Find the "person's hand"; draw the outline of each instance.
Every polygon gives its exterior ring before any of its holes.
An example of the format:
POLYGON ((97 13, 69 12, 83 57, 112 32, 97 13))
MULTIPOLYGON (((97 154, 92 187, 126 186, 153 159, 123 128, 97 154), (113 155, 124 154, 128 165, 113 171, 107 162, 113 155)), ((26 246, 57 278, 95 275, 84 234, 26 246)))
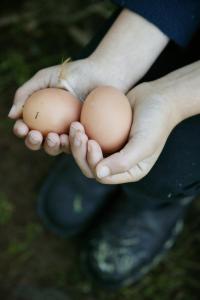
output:
POLYGON ((185 119, 200 113, 200 61, 199 61, 171 73, 159 79, 149 83, 143 83, 132 89, 127 95, 133 110, 133 121, 128 141, 124 148, 120 151, 105 158, 104 158, 100 147, 96 141, 89 140, 85 133, 82 125, 78 122, 72 123, 69 137, 73 156, 84 174, 88 177, 92 178, 96 178, 99 182, 107 184, 118 184, 138 181, 147 175, 159 157, 169 135, 176 125, 185 119))
POLYGON ((29 130, 28 126, 22 121, 22 114, 23 106, 28 97, 35 91, 48 87, 60 87, 68 90, 75 94, 79 99, 83 99, 85 96, 93 86, 95 76, 94 65, 89 58, 86 59, 68 63, 67 64, 55 66, 41 70, 35 74, 32 78, 19 88, 16 92, 13 105, 9 113, 9 117, 16 120, 13 130, 16 136, 20 138, 25 138, 25 143, 28 148, 32 150, 39 150, 43 146, 46 152, 51 155, 56 155, 62 152, 69 153, 70 150, 69 145, 68 135, 66 134, 59 135, 53 132, 48 134, 44 141, 44 139, 40 131, 33 130, 29 130))
POLYGON ((152 168, 159 156, 171 131, 180 120, 179 115, 173 102, 158 93, 159 89, 155 87, 153 83, 144 83, 131 90, 127 95, 133 110, 133 122, 128 142, 122 150, 105 158, 104 158, 100 147, 96 141, 88 140, 83 127, 79 122, 72 123, 69 137, 73 156, 84 174, 88 177, 92 178, 96 178, 99 182, 107 184, 118 184, 137 181, 144 177, 152 168))
POLYGON ((84 100, 86 96, 91 90, 100 85, 110 85, 115 87, 126 93, 147 71, 160 53, 168 43, 168 39, 157 27, 138 15, 125 9, 120 14, 94 52, 86 59, 68 63, 64 65, 62 76, 62 80, 59 81, 61 66, 56 66, 44 69, 40 71, 16 91, 14 100, 14 104, 9 114, 9 117, 17 120, 14 126, 14 132, 18 137, 25 138, 25 142, 28 148, 32 150, 39 150, 43 145, 46 152, 51 155, 56 155, 63 151, 67 153, 70 151, 68 136, 64 134, 60 136, 53 132, 48 135, 44 141, 42 134, 38 131, 33 130, 29 131, 29 129, 21 118, 23 105, 29 96, 34 92, 40 89, 48 87, 59 87, 67 89, 77 96, 79 99, 84 100))

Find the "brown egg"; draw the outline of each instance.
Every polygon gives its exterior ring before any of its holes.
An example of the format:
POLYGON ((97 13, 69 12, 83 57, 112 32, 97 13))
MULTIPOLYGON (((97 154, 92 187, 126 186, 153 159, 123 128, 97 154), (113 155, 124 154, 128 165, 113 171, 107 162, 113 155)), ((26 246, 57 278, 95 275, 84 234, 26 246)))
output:
POLYGON ((121 92, 115 88, 108 86, 100 86, 92 91, 88 96, 85 101, 82 108, 81 115, 80 119, 85 128, 86 133, 90 139, 96 140, 100 145, 104 153, 113 153, 121 149, 127 140, 130 130, 132 122, 132 110, 127 97, 121 92))
POLYGON ((39 130, 43 135, 47 135, 50 132, 54 132, 60 134, 64 133, 68 133, 70 124, 74 121, 79 120, 82 105, 80 101, 67 91, 62 89, 54 88, 47 88, 38 91, 34 93, 29 97, 24 106, 23 111, 23 119, 30 129, 39 130))

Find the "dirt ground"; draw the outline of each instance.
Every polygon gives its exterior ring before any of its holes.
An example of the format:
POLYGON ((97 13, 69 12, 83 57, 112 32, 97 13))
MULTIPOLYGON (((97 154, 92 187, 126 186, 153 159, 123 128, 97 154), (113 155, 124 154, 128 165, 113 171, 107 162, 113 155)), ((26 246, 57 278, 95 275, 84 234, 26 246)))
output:
POLYGON ((41 224, 36 212, 36 197, 39 184, 47 172, 54 159, 41 152, 33 153, 26 149, 22 140, 17 139, 12 133, 12 122, 6 117, 16 88, 41 68, 59 63, 65 58, 79 52, 94 34, 95 30, 103 24, 104 20, 110 15, 113 8, 107 1, 54 0, 6 1, 2 0, 0 6, 0 152, 1 156, 0 163, 0 299, 5 300, 68 300, 134 300, 194 300, 199 299, 200 287, 199 281, 200 273, 200 237, 199 233, 200 227, 200 205, 197 200, 189 211, 184 230, 173 249, 162 263, 139 283, 132 287, 126 288, 116 293, 110 293, 93 287, 90 282, 80 270, 79 261, 79 254, 81 247, 81 239, 76 239, 65 241, 46 231, 41 224))

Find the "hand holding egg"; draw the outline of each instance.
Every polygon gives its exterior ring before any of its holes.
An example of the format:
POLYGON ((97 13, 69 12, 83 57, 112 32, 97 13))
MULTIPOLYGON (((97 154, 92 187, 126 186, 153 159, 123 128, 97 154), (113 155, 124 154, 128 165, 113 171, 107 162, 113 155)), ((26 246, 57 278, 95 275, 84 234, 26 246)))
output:
MULTIPOLYGON (((96 72, 94 67, 87 59, 77 61, 68 63, 64 67, 66 70, 60 66, 56 66, 44 69, 36 73, 34 76, 18 89, 15 95, 14 102, 8 117, 17 120, 13 128, 14 132, 18 137, 25 138, 25 143, 28 148, 32 150, 38 150, 43 147, 46 152, 51 155, 56 155, 62 152, 68 153, 71 151, 67 132, 59 134, 55 132, 51 132, 51 127, 47 128, 48 134, 44 133, 42 127, 40 132, 37 126, 30 126, 41 122, 42 116, 38 110, 34 111, 34 115, 29 115, 28 118, 32 118, 32 124, 28 124, 27 116, 24 115, 25 122, 21 117, 23 116, 22 112, 23 108, 27 108, 26 102, 30 96, 32 97, 43 90, 54 88, 58 86, 59 78, 61 78, 61 70, 65 72, 62 73, 63 83, 59 86, 63 88, 73 85, 73 90, 79 95, 81 99, 85 99, 85 94, 92 90, 92 86, 97 86, 95 76, 96 72)), ((48 121, 46 124, 53 121, 53 120, 58 114, 53 113, 53 118, 49 118, 46 114, 48 121)), ((104 148, 105 145, 101 144, 105 152, 112 152, 112 149, 108 150, 104 148)), ((59 89, 60 93, 65 93, 65 90, 59 89)), ((107 137, 103 140, 112 142, 107 137)), ((93 134, 89 138, 94 138, 93 134)), ((108 132, 107 128, 104 134, 108 132)), ((125 98, 121 92, 120 94, 125 98)), ((73 118, 70 122, 74 120, 73 118)), ((106 123, 109 127, 108 123, 106 123)))
MULTIPOLYGON (((147 83, 143 83, 132 89, 127 95, 134 114, 133 121, 127 142, 121 150, 104 158, 101 148, 97 142, 93 140, 85 141, 85 137, 84 128, 81 128, 81 124, 76 122, 70 126, 76 127, 76 132, 72 134, 75 136, 74 141, 78 138, 79 143, 73 143, 71 149, 77 163, 85 175, 92 178, 96 178, 100 183, 107 184, 119 184, 138 181, 148 174, 160 155, 167 139, 170 133, 177 124, 177 120, 176 109, 173 100, 169 97, 167 102, 165 97, 162 97, 163 87, 163 80, 160 85, 153 82, 147 83)), ((166 80, 166 85, 168 88, 168 80, 166 80)))
POLYGON ((74 121, 78 121, 80 117, 81 107, 82 105, 80 101, 69 92, 62 89, 54 88, 47 88, 38 91, 32 94, 27 100, 24 106, 23 111, 23 119, 27 126, 32 130, 37 130, 41 132, 45 137, 49 133, 54 132, 58 134, 68 134, 70 125, 74 121))
POLYGON ((106 87, 98 87, 89 94, 82 107, 81 102, 68 92, 62 89, 50 88, 40 90, 32 94, 25 103, 23 110, 23 119, 26 125, 32 130, 37 130, 45 136, 52 132, 60 134, 68 134, 70 125, 72 122, 80 120, 86 131, 88 137, 97 141, 101 147, 104 153, 113 153, 121 148, 127 140, 132 120, 132 113, 130 105, 127 98, 118 90, 112 87, 104 86, 106 87))
POLYGON ((85 176, 92 178, 96 177, 96 166, 103 158, 103 152, 107 154, 121 149, 127 140, 132 122, 132 110, 128 100, 120 91, 112 87, 105 86, 103 87, 98 87, 89 94, 83 105, 81 113, 81 123, 75 122, 71 124, 69 139, 73 156, 85 176))
POLYGON ((106 154, 113 153, 121 149, 127 140, 132 122, 132 110, 127 97, 121 92, 117 89, 113 87, 107 86, 100 86, 92 91, 88 96, 85 101, 82 108, 80 120, 81 124, 84 126, 86 133, 89 138, 94 140, 98 142, 101 147, 102 151, 106 154))
MULTIPOLYGON (((89 177, 96 178, 99 182, 107 184, 117 184, 136 181, 145 176, 150 170, 160 154, 169 133, 168 126, 170 120, 168 103, 166 103, 166 108, 158 106, 162 104, 156 96, 156 88, 152 89, 153 84, 141 84, 127 94, 131 108, 128 104, 126 97, 115 89, 108 87, 98 88, 91 93, 86 100, 83 106, 80 117, 86 128, 86 133, 83 125, 79 122, 71 122, 69 137, 72 153, 77 163, 84 174, 89 177), (120 95, 121 100, 114 100, 108 96, 108 91, 113 92, 115 96, 114 99, 117 99, 116 94, 120 95), (112 118, 105 117, 108 110, 112 110, 111 115, 117 117, 113 123, 112 118), (104 151, 108 153, 112 153, 119 150, 104 159, 102 150, 99 144, 101 144, 104 151), (119 132, 120 142, 117 146, 115 138, 117 136, 115 132, 119 132), (132 122, 132 113, 134 107, 134 124, 129 128, 132 122), (105 105, 99 104, 102 99, 107 99, 105 105), (113 135, 107 136, 112 129, 116 130, 113 135), (123 118, 123 126, 117 121, 123 118), (120 108, 118 115, 116 108, 118 104, 120 108), (102 134, 106 133, 107 137, 102 139, 102 134), (100 93, 93 98, 95 91, 100 93), (158 147, 154 147, 155 144, 162 145, 158 147), (158 110, 152 109, 155 105, 158 110), (128 143, 123 146, 127 139, 128 143), (86 116, 88 112, 91 116, 86 116), (112 100, 114 104, 110 105, 112 100), (97 111, 94 106, 98 107, 97 111)), ((33 121, 37 120, 39 110, 35 109, 33 121)), ((69 130, 66 126, 62 131, 69 130)), ((47 134, 50 127, 44 134, 47 134)), ((53 109, 50 113, 54 113, 53 109)))
POLYGON ((45 152, 51 155, 57 155, 62 152, 66 153, 70 153, 70 148, 68 136, 67 134, 58 134, 54 132, 49 133, 47 136, 43 136, 41 132, 37 130, 29 130, 29 128, 22 119, 22 111, 27 100, 33 93, 46 88, 56 88, 59 86, 60 88, 72 90, 71 85, 79 99, 84 99, 86 94, 91 90, 93 85, 99 80, 95 77, 96 73, 95 65, 90 62, 89 58, 83 59, 59 65, 46 68, 39 71, 31 78, 20 87, 17 90, 15 94, 13 104, 8 116, 12 119, 16 119, 13 129, 14 133, 17 137, 25 139, 25 143, 28 148, 32 150, 39 150, 43 148, 45 152))
POLYGON ((58 65, 44 69, 39 71, 30 79, 26 82, 16 91, 12 107, 8 115, 11 119, 15 119, 16 121, 13 128, 13 131, 16 136, 25 140, 25 143, 28 148, 35 151, 43 148, 48 154, 53 155, 57 155, 62 152, 69 153, 69 142, 67 134, 63 134, 59 135, 54 132, 49 133, 45 138, 40 131, 36 130, 30 130, 29 128, 23 120, 22 117, 23 108, 27 100, 33 93, 48 87, 57 87, 60 74, 61 66, 58 65))

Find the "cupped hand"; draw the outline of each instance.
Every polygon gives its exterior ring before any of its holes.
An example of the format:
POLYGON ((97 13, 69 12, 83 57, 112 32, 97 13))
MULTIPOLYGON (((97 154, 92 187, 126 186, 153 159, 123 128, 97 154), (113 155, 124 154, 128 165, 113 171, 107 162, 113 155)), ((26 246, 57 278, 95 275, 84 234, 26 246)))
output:
POLYGON ((108 184, 119 184, 137 181, 146 176, 157 160, 163 148, 170 133, 180 120, 180 116, 177 112, 177 109, 173 101, 159 93, 159 85, 155 85, 153 81, 152 83, 144 83, 139 85, 130 91, 127 96, 130 102, 133 112, 133 121, 128 141, 122 150, 109 156, 104 158, 100 147, 96 141, 89 140, 85 133, 82 125, 78 122, 72 123, 69 137, 72 153, 77 163, 82 171, 87 177, 94 178, 101 183, 108 184))
POLYGON ((30 95, 37 90, 49 87, 58 87, 66 89, 73 93, 78 99, 82 100, 93 87, 93 80, 95 77, 95 73, 93 70, 93 64, 88 57, 87 59, 85 59, 72 62, 43 69, 38 72, 17 90, 15 95, 13 105, 9 113, 9 117, 16 120, 13 129, 14 132, 17 137, 25 139, 25 143, 28 148, 32 150, 39 150, 42 146, 48 155, 57 155, 62 152, 69 153, 70 151, 68 134, 59 135, 53 132, 49 133, 45 139, 40 132, 35 130, 29 130, 28 126, 23 121, 22 116, 22 112, 24 104, 30 95))
POLYGON ((9 114, 9 117, 17 120, 14 126, 14 131, 17 136, 25 139, 26 146, 33 150, 38 150, 43 146, 45 151, 49 154, 54 155, 58 154, 62 151, 69 152, 69 140, 66 134, 59 136, 55 133, 50 133, 45 139, 39 131, 30 130, 21 118, 23 106, 28 97, 35 91, 48 87, 59 87, 67 89, 76 95, 80 100, 84 100, 86 95, 93 89, 99 85, 110 85, 115 87, 126 93, 130 88, 134 84, 144 75, 162 51, 166 46, 169 39, 155 26, 143 18, 127 9, 124 8, 92 54, 88 58, 65 64, 61 71, 62 75, 60 79, 61 66, 56 66, 44 69, 40 71, 22 86, 17 91, 14 99, 14 103, 9 114), (149 38, 151 35, 151 39, 146 43, 149 38))
POLYGON ((17 136, 25 139, 26 146, 33 150, 39 150, 43 145, 45 150, 48 154, 55 155, 63 151, 70 152, 69 141, 67 134, 60 136, 54 133, 49 133, 45 140, 41 133, 37 131, 30 130, 21 118, 23 106, 28 97, 34 92, 40 89, 48 87, 59 87, 67 89, 76 95, 80 100, 84 100, 86 95, 93 89, 99 85, 110 85, 120 89, 125 94, 130 88, 134 84, 144 75, 162 51, 166 46, 169 39, 155 26, 143 18, 127 9, 124 8, 92 54, 88 58, 65 64, 61 71, 62 75, 60 79, 61 66, 56 66, 44 69, 40 71, 22 86, 17 91, 14 99, 14 103, 9 114, 9 117, 17 120, 14 127, 14 131, 17 136), (149 36, 153 37, 146 43, 149 36))

